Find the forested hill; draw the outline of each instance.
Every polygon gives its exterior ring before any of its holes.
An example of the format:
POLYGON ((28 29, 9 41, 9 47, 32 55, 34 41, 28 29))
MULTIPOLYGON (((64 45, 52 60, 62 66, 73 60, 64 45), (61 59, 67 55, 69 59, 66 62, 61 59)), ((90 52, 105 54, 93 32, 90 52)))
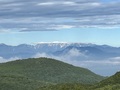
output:
POLYGON ((99 83, 94 86, 94 88, 98 88, 95 90, 120 90, 120 72, 117 72, 116 74, 104 80, 103 80, 99 83))
POLYGON ((120 90, 120 72, 117 72, 116 74, 103 80, 100 82, 93 85, 84 84, 76 83, 68 84, 70 83, 62 84, 53 85, 42 87, 41 87, 37 90, 120 90))
POLYGON ((89 70, 84 68, 76 67, 72 65, 70 65, 66 63, 61 62, 57 60, 45 58, 38 58, 36 59, 32 59, 20 60, 4 63, 0 64, 0 90, 33 90, 39 87, 45 86, 48 85, 58 84, 65 83, 76 83, 91 84, 96 83, 102 80, 103 78, 104 77, 95 74, 89 70))

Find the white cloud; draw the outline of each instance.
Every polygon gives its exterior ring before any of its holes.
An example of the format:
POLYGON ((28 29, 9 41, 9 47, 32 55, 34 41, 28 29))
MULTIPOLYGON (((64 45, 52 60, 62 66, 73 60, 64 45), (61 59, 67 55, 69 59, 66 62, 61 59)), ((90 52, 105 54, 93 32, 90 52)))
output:
MULTIPOLYGON (((4 30, 9 29, 12 31, 10 32, 18 31, 16 32, 23 31, 21 32, 28 31, 51 31, 54 29, 59 30, 63 29, 78 28, 85 27, 83 28, 88 28, 92 27, 96 28, 101 27, 111 27, 115 28, 116 27, 120 27, 120 11, 119 13, 120 8, 119 6, 120 2, 117 1, 109 3, 100 2, 97 0, 68 0, 70 1, 63 0, 59 1, 53 0, 47 0, 43 1, 37 0, 30 0, 29 2, 25 0, 0 0, 0 2, 4 2, 5 3, 0 3, 1 8, 0 9, 0 25, 4 30), (22 28, 27 28, 27 30, 19 30, 22 28), (13 28, 17 28, 18 30, 13 29, 13 28)), ((1 32, 3 32, 2 29, 1 32)))
POLYGON ((54 5, 77 5, 77 3, 68 1, 61 1, 57 2, 59 1, 55 2, 54 1, 52 2, 46 2, 38 3, 37 5, 43 6, 54 5))
POLYGON ((53 29, 57 30, 68 29, 74 28, 76 26, 68 25, 52 25, 46 29, 53 29))
POLYGON ((8 33, 12 31, 9 29, 0 28, 0 33, 8 33))
POLYGON ((113 60, 119 60, 120 62, 120 57, 114 57, 109 59, 113 60))
POLYGON ((2 57, 0 57, 0 63, 3 63, 16 60, 17 60, 21 59, 17 57, 12 57, 8 59, 6 59, 2 57))
POLYGON ((78 50, 74 48, 73 48, 68 52, 68 56, 82 56, 86 57, 86 55, 82 53, 78 50))
POLYGON ((63 2, 62 4, 69 5, 77 5, 77 3, 73 2, 69 2, 71 1, 67 2, 63 2))
POLYGON ((2 6, 7 7, 13 7, 18 6, 16 7, 23 5, 23 3, 9 3, 2 6))
POLYGON ((32 57, 35 58, 46 57, 50 58, 50 56, 48 54, 44 53, 38 53, 32 57))
POLYGON ((97 7, 103 5, 100 3, 95 2, 90 4, 92 6, 96 6, 97 7))
POLYGON ((0 0, 0 2, 11 2, 16 0, 0 0))
POLYGON ((44 5, 42 6, 50 5, 54 5, 56 3, 52 2, 45 2, 43 3, 39 3, 36 5, 44 5))
POLYGON ((120 61, 112 60, 100 60, 98 61, 94 60, 91 60, 83 62, 86 63, 88 65, 92 64, 91 65, 97 64, 102 65, 120 65, 120 61))

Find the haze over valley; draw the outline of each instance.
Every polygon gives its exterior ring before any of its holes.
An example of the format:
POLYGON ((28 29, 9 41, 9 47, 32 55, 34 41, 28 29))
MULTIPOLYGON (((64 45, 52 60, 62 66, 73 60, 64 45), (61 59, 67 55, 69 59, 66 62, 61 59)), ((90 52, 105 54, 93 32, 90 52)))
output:
POLYGON ((87 43, 89 44, 81 43, 72 43, 60 42, 62 43, 57 42, 49 43, 51 42, 46 43, 48 42, 44 43, 42 43, 44 42, 40 43, 32 45, 22 44, 17 46, 13 46, 2 44, 0 44, 0 51, 1 49, 0 56, 0 61, 1 63, 11 61, 20 59, 33 58, 45 57, 49 58, 53 58, 67 63, 71 64, 75 66, 84 67, 89 69, 96 73, 104 76, 108 76, 112 75, 118 71, 120 70, 120 48, 118 47, 114 47, 106 45, 99 45, 93 44, 87 43))

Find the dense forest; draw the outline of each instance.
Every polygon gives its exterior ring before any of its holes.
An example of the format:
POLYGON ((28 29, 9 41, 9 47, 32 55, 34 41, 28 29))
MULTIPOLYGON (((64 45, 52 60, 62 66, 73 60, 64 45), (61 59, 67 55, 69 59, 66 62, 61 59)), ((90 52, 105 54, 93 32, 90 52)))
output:
POLYGON ((120 88, 120 74, 119 72, 112 76, 107 78, 96 74, 87 69, 80 67, 76 67, 72 65, 67 64, 60 61, 48 58, 40 58, 34 59, 35 58, 31 59, 18 60, 0 64, 0 90, 119 90, 120 88))

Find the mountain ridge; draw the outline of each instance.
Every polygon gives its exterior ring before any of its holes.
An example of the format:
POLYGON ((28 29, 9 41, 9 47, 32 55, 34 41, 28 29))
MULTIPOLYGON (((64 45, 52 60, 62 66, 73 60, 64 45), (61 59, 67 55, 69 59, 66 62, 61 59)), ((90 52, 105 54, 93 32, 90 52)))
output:
MULTIPOLYGON (((33 70, 37 70, 37 68, 41 70, 38 71, 42 72, 44 70, 44 72, 46 72, 45 74, 51 70, 53 70, 53 73, 57 73, 55 74, 58 75, 56 78, 59 78, 57 77, 61 75, 63 76, 70 72, 72 74, 68 74, 67 78, 66 79, 69 77, 71 77, 73 74, 73 78, 75 74, 80 74, 80 76, 77 75, 77 77, 80 77, 82 73, 83 72, 84 72, 83 75, 84 76, 85 74, 86 78, 87 81, 87 74, 88 76, 90 72, 91 77, 92 75, 97 77, 98 76, 99 78, 99 75, 96 75, 89 70, 84 68, 78 67, 76 67, 72 65, 70 65, 66 63, 64 63, 60 61, 54 59, 46 58, 39 58, 33 59, 35 58, 31 59, 33 58, 30 59, 20 60, 8 62, 9 63, 4 63, 1 65, 6 65, 8 67, 13 68, 12 64, 13 65, 17 66, 16 67, 16 68, 12 70, 15 71, 13 70, 18 69, 20 68, 26 70, 32 70, 33 67, 35 69, 33 70), (62 73, 59 72, 62 71, 62 73), (81 73, 81 74, 79 73, 80 71, 81 73), (66 70, 63 69, 65 68, 66 70), (74 68, 76 69, 71 69, 74 68), (58 65, 55 65, 56 64, 58 65)), ((55 78, 55 77, 52 76, 52 78, 55 78)), ((31 73, 35 72, 34 71, 32 72, 31 73)), ((64 78, 65 82, 66 82, 66 81, 64 78)), ((43 77, 45 76, 44 74, 43 77)), ((69 83, 71 80, 69 82, 69 80, 68 78, 69 83)), ((82 81, 84 82, 83 79, 82 81)), ((40 73, 42 74, 44 73, 42 73, 40 73)), ((35 76, 34 78, 36 78, 35 76)), ((40 76, 39 78, 41 78, 40 76)), ((91 78, 93 78, 92 76, 91 78)), ((49 78, 49 75, 48 76, 49 78)))
MULTIPOLYGON (((0 44, 0 48, 1 52, 0 53, 0 57, 7 58, 15 57, 24 58, 22 59, 27 58, 33 58, 31 57, 38 53, 43 53, 52 54, 58 51, 64 50, 65 49, 69 47, 74 47, 83 48, 87 47, 85 48, 89 47, 92 48, 92 47, 97 49, 102 50, 105 52, 106 52, 105 49, 105 48, 110 48, 115 48, 116 47, 107 46, 107 45, 104 47, 103 45, 99 45, 88 43, 89 44, 81 43, 41 43, 33 45, 27 44, 22 44, 15 46, 8 45, 4 44, 0 44), (26 56, 23 54, 26 53, 26 56)), ((120 54, 119 50, 116 50, 119 49, 120 49, 120 48, 119 48, 115 49, 114 49, 114 51, 116 51, 120 54)), ((109 50, 106 49, 108 52, 109 50)), ((113 52, 113 50, 113 49, 112 50, 113 52)))
POLYGON ((43 44, 39 44, 31 45, 23 44, 16 46, 11 46, 3 44, 0 45, 0 63, 7 62, 12 60, 21 59, 34 58, 45 57, 57 59, 61 61, 63 61, 67 63, 72 64, 76 66, 81 66, 87 68, 88 68, 93 71, 99 74, 107 76, 106 75, 106 72, 103 73, 103 70, 107 69, 108 71, 110 67, 112 70, 107 75, 111 75, 115 73, 119 68, 120 49, 119 47, 113 47, 105 45, 99 45, 88 43, 90 44, 80 43, 50 43, 50 46, 49 44, 41 43, 43 44), (98 69, 94 67, 98 66, 98 69), (117 67, 115 66, 117 63, 117 67), (102 71, 101 66, 103 69, 102 71), (101 72, 97 72, 100 71, 101 70, 101 72), (114 65, 115 67, 112 66, 114 65), (103 63, 104 61, 105 63, 103 63), (70 48, 71 47, 73 48, 70 48), (106 67, 105 65, 106 64, 106 67))
POLYGON ((35 90, 40 87, 46 86, 59 84, 66 83, 76 83, 91 84, 96 83, 104 79, 105 78, 94 73, 87 69, 79 67, 76 67, 72 65, 59 61, 54 59, 46 58, 39 58, 35 59, 31 58, 32 59, 29 59, 13 61, 5 63, 1 63, 0 66, 0 90, 35 90))

